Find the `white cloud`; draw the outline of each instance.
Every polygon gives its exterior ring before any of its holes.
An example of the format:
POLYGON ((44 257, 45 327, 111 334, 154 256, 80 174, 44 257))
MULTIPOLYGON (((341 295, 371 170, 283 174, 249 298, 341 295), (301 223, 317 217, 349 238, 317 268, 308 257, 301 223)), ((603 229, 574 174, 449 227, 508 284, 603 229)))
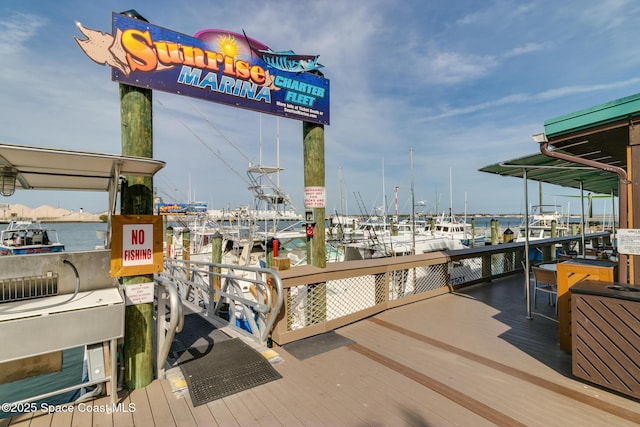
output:
POLYGON ((637 4, 631 0, 603 0, 578 10, 577 17, 598 31, 609 30, 619 27, 626 23, 630 25, 636 25, 635 22, 629 24, 628 19, 630 15, 630 11, 638 8, 637 4))
POLYGON ((33 15, 17 13, 0 19, 0 39, 3 41, 0 44, 0 53, 4 55, 16 52, 20 52, 28 41, 35 36, 40 28, 46 25, 47 20, 41 17, 33 15))
POLYGON ((428 121, 433 121, 451 117, 474 113, 498 107, 514 104, 522 104, 527 102, 544 101, 548 101, 578 94, 607 90, 640 84, 640 78, 634 78, 626 80, 602 84, 567 86, 546 90, 536 94, 518 93, 476 104, 453 108, 448 107, 441 107, 438 113, 424 117, 428 121))
POLYGON ((547 48, 548 44, 546 43, 527 43, 527 44, 513 48, 502 56, 506 58, 510 58, 530 53, 535 52, 541 51, 547 48))
POLYGON ((414 72, 416 78, 427 84, 454 84, 482 78, 488 74, 500 64, 495 57, 490 55, 483 55, 467 54, 450 51, 441 51, 437 49, 430 49, 426 54, 416 59, 416 64, 414 72))

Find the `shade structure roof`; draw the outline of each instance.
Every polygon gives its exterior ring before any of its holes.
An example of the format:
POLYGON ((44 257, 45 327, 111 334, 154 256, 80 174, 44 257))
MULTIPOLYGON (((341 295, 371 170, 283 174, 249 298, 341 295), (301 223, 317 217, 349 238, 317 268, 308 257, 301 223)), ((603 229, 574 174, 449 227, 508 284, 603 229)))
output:
POLYGON ((18 170, 16 189, 60 190, 109 191, 111 183, 119 177, 114 174, 124 175, 152 176, 165 166, 165 162, 147 158, 47 148, 13 145, 0 143, 0 166, 10 166, 18 170))
MULTIPOLYGON (((597 162, 609 168, 615 167, 627 170, 627 148, 632 142, 633 129, 640 119, 640 93, 554 118, 545 121, 544 126, 550 149, 557 152, 568 154, 576 158, 586 159, 597 162)), ((525 168, 527 172, 527 179, 573 188, 582 188, 593 193, 618 195, 619 177, 616 173, 583 166, 579 164, 546 156, 538 151, 534 154, 512 160, 502 161, 479 169, 480 171, 507 176, 523 177, 525 168)), ((532 150, 539 149, 538 144, 532 141, 532 150)))
POLYGON ((618 175, 614 173, 586 167, 563 160, 552 158, 539 153, 490 165, 479 169, 480 171, 497 174, 503 176, 509 176, 523 178, 525 168, 527 172, 527 179, 573 188, 582 188, 586 191, 601 194, 618 194, 618 175))

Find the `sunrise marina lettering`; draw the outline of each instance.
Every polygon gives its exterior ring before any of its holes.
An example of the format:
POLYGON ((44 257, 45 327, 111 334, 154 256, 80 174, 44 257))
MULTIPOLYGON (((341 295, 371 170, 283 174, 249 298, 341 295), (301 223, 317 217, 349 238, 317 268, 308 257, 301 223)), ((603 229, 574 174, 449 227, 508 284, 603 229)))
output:
POLYGON ((201 69, 183 66, 177 80, 177 83, 191 86, 203 89, 208 89, 212 91, 249 99, 260 102, 271 103, 271 97, 270 88, 258 85, 245 80, 236 79, 230 76, 223 75, 219 77, 217 73, 209 72, 203 76, 201 69))

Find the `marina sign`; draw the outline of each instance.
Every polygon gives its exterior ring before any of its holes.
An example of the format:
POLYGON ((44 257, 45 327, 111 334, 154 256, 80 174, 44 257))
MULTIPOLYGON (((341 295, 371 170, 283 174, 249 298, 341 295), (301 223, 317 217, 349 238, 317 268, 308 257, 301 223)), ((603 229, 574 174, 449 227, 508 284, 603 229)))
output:
POLYGON ((317 56, 307 55, 297 55, 292 51, 275 52, 263 44, 242 34, 220 30, 202 30, 192 37, 113 12, 112 19, 112 34, 86 28, 77 22, 78 29, 87 39, 75 38, 82 50, 95 62, 112 67, 112 80, 134 86, 174 93, 237 107, 304 121, 329 125, 329 82, 316 70, 321 67, 317 56))
POLYGON ((173 203, 169 204, 165 203, 161 203, 157 205, 157 210, 159 215, 196 215, 205 214, 207 211, 207 205, 203 203, 191 203, 183 204, 173 203))

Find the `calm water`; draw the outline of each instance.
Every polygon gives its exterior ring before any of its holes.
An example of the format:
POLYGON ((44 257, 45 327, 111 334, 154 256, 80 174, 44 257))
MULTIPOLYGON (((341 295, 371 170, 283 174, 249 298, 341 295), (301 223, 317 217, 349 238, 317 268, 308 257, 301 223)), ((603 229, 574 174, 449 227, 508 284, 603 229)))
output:
MULTIPOLYGON (((92 250, 104 242, 97 238, 96 231, 100 230, 107 231, 107 223, 83 223, 43 223, 44 228, 56 231, 60 242, 64 244, 66 251, 79 251, 92 250)), ((0 229, 5 229, 8 224, 0 224, 0 229)))
POLYGON ((103 243, 96 235, 96 231, 100 230, 107 231, 107 223, 53 223, 42 225, 46 228, 52 229, 56 231, 60 242, 65 244, 65 251, 76 251, 93 250, 97 246, 103 243))

